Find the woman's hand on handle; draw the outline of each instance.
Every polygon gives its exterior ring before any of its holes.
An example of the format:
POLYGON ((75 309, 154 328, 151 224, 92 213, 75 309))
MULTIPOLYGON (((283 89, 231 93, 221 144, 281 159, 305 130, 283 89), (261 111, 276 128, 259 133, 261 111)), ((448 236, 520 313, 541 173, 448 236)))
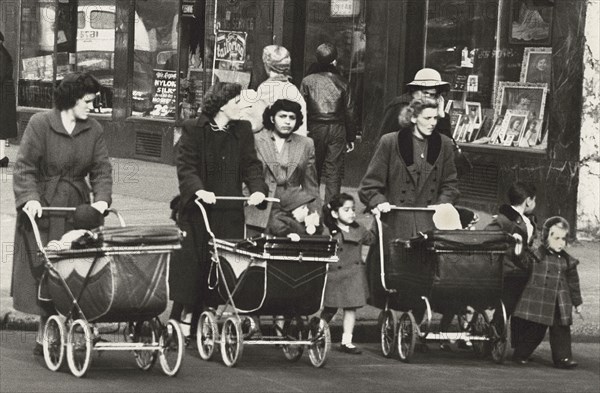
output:
POLYGON ((255 206, 259 205, 265 200, 266 196, 261 192, 254 192, 249 196, 248 201, 248 205, 255 206))
POLYGON ((372 214, 377 215, 382 213, 386 213, 391 211, 391 206, 389 202, 386 202, 378 204, 375 208, 374 208, 371 210, 372 214))
POLYGON ((99 212, 99 213, 104 214, 108 208, 108 203, 104 201, 98 201, 91 204, 91 206, 99 212))
POLYGON ((209 191, 203 190, 199 190, 196 192, 196 196, 203 202, 209 204, 215 204, 216 202, 216 197, 214 193, 209 191))
POLYGON ((23 211, 29 215, 31 217, 36 217, 36 215, 39 219, 42 215, 42 207, 39 201, 35 200, 31 200, 27 202, 26 202, 23 208, 23 211))

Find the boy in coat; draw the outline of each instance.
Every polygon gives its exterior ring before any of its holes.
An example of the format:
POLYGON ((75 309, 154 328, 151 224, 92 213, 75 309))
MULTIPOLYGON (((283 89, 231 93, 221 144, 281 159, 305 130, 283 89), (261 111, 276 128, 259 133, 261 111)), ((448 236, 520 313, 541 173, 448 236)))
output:
MULTIPOLYGON (((285 191, 281 194, 279 206, 275 206, 271 217, 267 226, 267 232, 276 236, 288 236, 293 234, 300 235, 311 235, 320 233, 319 215, 315 212, 309 215, 309 204, 315 200, 315 197, 302 190, 295 189, 285 191)), ((298 236, 294 237, 299 240, 298 236)))
POLYGON ((542 341, 548 328, 550 332, 550 344, 554 365, 558 368, 571 369, 579 364, 572 359, 570 324, 572 324, 572 308, 577 313, 581 313, 582 299, 577 268, 579 261, 569 255, 564 249, 566 245, 566 238, 569 232, 569 224, 564 218, 556 216, 547 219, 543 226, 542 237, 543 244, 534 254, 533 262, 530 267, 531 275, 513 315, 515 323, 513 360, 519 364, 526 364, 533 352, 542 341))

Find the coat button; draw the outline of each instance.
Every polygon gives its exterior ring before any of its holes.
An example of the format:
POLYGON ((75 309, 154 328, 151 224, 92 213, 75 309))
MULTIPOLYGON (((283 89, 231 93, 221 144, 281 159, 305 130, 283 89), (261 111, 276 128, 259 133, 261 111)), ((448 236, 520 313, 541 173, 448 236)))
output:
POLYGON ((338 270, 342 269, 342 266, 338 266, 338 270))
POLYGON ((343 251, 343 249, 344 248, 340 247, 339 246, 338 251, 342 252, 340 251, 343 251))
POLYGON ((400 200, 400 203, 404 203, 406 201, 404 200, 400 200))
POLYGON ((431 204, 432 200, 427 200, 427 203, 430 204, 431 204))
POLYGON ((406 190, 402 190, 402 193, 405 194, 406 192, 406 190))

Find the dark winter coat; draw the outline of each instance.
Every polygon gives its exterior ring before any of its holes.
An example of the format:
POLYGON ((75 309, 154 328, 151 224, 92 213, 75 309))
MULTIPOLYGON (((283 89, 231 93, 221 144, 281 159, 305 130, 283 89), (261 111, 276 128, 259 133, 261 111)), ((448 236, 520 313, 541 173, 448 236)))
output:
MULTIPOLYGON (((274 209, 268 224, 266 231, 269 234, 276 236, 286 236, 293 233, 303 236, 311 235, 307 233, 305 224, 297 221, 293 216, 291 212, 287 212, 279 209, 274 209)), ((316 226, 316 232, 312 234, 313 235, 322 233, 322 225, 316 226)))
POLYGON ((2 43, 0 46, 0 139, 17 138, 16 96, 13 77, 13 63, 10 55, 2 43))
POLYGON ((531 266, 531 275, 513 315, 526 320, 549 326, 553 325, 557 304, 560 315, 556 320, 560 320, 560 325, 572 325, 572 308, 582 304, 582 299, 577 268, 579 261, 564 251, 556 253, 541 245, 534 254, 536 258, 531 266))
POLYGON ((349 232, 338 231, 332 235, 338 242, 338 252, 339 262, 329 266, 324 298, 324 306, 336 308, 353 308, 365 306, 368 296, 368 291, 366 267, 362 257, 362 246, 373 244, 376 238, 373 232, 369 231, 362 226, 359 225, 355 226, 350 226, 349 232))
MULTIPOLYGON (((267 195, 268 189, 262 178, 262 165, 256 154, 253 135, 250 123, 245 121, 231 121, 227 131, 212 131, 210 124, 210 119, 201 114, 198 119, 188 120, 184 124, 177 155, 177 171, 181 198, 178 217, 178 224, 187 234, 181 249, 173 255, 169 278, 171 299, 186 305, 193 305, 200 300, 207 302, 213 295, 208 292, 207 284, 210 261, 208 243, 209 237, 200 210, 194 202, 198 190, 212 191, 218 196, 242 196, 242 183, 245 183, 251 193, 259 191, 267 195)), ((243 201, 218 201, 215 205, 207 206, 208 217, 212 232, 219 238, 234 239, 244 237, 244 218, 243 201)))
MULTIPOLYGON (((63 207, 73 207, 90 202, 90 192, 94 193, 94 201, 104 201, 111 205, 112 185, 112 170, 101 125, 95 119, 78 120, 71 135, 65 130, 58 109, 33 115, 24 133, 15 164, 13 186, 18 214, 15 235, 15 251, 13 264, 12 291, 15 309, 28 313, 42 315, 46 313, 39 307, 37 300, 37 281, 43 271, 41 260, 36 254, 37 248, 28 218, 21 210, 26 201, 37 200, 44 206, 63 207)), ((45 212, 41 219, 37 220, 44 246, 51 240, 59 239, 63 234, 73 228, 70 215, 45 212)))

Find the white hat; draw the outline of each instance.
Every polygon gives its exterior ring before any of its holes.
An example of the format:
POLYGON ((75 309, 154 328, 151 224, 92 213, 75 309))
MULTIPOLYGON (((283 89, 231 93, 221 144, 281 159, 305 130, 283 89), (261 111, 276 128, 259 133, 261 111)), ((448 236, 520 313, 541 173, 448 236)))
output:
POLYGON ((429 87, 439 87, 449 85, 449 83, 443 81, 439 72, 431 68, 423 68, 416 73, 413 81, 407 84, 408 86, 429 87))

